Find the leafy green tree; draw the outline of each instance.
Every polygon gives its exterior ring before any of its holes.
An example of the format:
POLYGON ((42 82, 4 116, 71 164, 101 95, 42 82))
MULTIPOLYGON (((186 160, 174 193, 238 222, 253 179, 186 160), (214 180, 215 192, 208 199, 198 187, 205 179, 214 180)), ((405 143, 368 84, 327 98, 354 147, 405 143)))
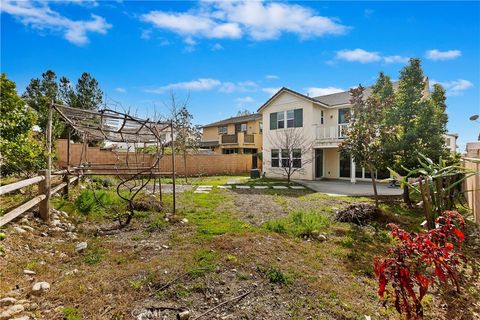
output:
POLYGON ((244 110, 240 110, 238 111, 236 116, 244 116, 252 114, 252 112, 251 112, 247 109, 242 109, 244 110))
MULTIPOLYGON (((49 107, 51 102, 62 104, 81 109, 96 110, 100 108, 103 103, 103 93, 100 88, 98 81, 86 72, 82 73, 76 84, 75 89, 68 78, 62 76, 58 82, 55 72, 49 70, 42 74, 42 79, 32 79, 30 83, 27 87, 23 97, 27 104, 37 111, 38 115, 38 124, 42 132, 45 133, 48 116, 49 107)), ((52 139, 60 137, 67 138, 66 126, 61 121, 57 113, 53 111, 52 132, 52 139)), ((77 141, 81 139, 75 132, 71 138, 77 141)))
POLYGON ((373 94, 364 100, 364 87, 360 86, 350 90, 351 98, 350 102, 352 106, 352 114, 347 131, 346 137, 340 146, 340 150, 350 155, 354 160, 356 164, 369 170, 371 178, 375 199, 375 204, 378 208, 378 195, 376 183, 376 171, 385 168, 385 162, 384 137, 390 135, 393 128, 386 124, 386 112, 393 104, 393 95, 387 93, 389 80, 381 73, 377 83, 374 87, 373 94))
POLYGON ((376 82, 372 87, 372 93, 376 95, 382 101, 386 101, 392 99, 394 92, 392 83, 389 76, 386 75, 382 72, 380 72, 378 78, 376 82))
MULTIPOLYGON (((37 112, 38 118, 37 123, 42 133, 45 134, 48 120, 48 115, 51 102, 52 103, 61 103, 59 92, 59 87, 57 83, 57 77, 54 71, 49 70, 42 74, 42 79, 35 78, 31 80, 23 95, 23 100, 32 108, 37 112)), ((55 112, 53 112, 52 123, 52 139, 58 138, 64 130, 64 125, 60 120, 59 115, 55 112)))
POLYGON ((33 132, 33 128, 37 120, 36 113, 18 96, 15 83, 7 78, 6 74, 2 73, 0 81, 1 86, 0 95, 0 115, 1 113, 0 122, 0 166, 2 175, 19 174, 28 176, 40 169, 45 167, 46 157, 42 143, 34 139, 33 132))
POLYGON ((103 103, 103 93, 100 88, 97 80, 90 75, 90 73, 84 72, 78 80, 75 89, 73 103, 70 105, 80 109, 95 110, 99 109, 103 103))
MULTIPOLYGON (((407 174, 403 167, 414 168, 418 167, 417 157, 419 152, 430 158, 434 159, 447 154, 442 133, 446 132, 447 117, 445 113, 445 95, 441 86, 435 86, 433 94, 429 96, 426 79, 421 68, 420 59, 412 58, 407 66, 402 69, 398 85, 398 89, 395 93, 395 105, 387 111, 387 124, 398 129, 395 134, 389 135, 386 142, 387 152, 393 155, 392 165, 395 170, 401 174, 407 174)), ((404 184, 404 201, 410 205, 409 190, 408 186, 404 184)))

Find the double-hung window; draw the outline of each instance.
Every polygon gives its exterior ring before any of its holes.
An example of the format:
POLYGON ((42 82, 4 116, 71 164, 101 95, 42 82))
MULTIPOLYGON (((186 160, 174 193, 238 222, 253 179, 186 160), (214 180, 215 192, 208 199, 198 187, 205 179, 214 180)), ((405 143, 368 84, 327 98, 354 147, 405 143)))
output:
POLYGON ((281 159, 282 167, 289 167, 290 157, 289 150, 287 149, 282 149, 281 152, 281 159))
POLYGON ((289 110, 286 112, 287 120, 287 128, 293 128, 295 124, 294 119, 294 110, 289 110))
POLYGON ((279 129, 283 129, 285 127, 284 112, 278 112, 277 115, 277 128, 279 129))
POLYGON ((227 134, 227 126, 221 126, 223 127, 218 127, 218 133, 219 135, 226 134, 227 134))
POLYGON ((299 108, 300 109, 295 109, 277 112, 270 113, 270 130, 289 128, 295 128, 303 126, 303 109, 299 108))
POLYGON ((259 122, 259 133, 263 133, 263 122, 259 122))
POLYGON ((323 125, 324 123, 324 112, 322 109, 321 111, 320 124, 323 125))
POLYGON ((271 152, 271 167, 279 167, 279 160, 280 162, 279 155, 279 150, 277 149, 272 149, 271 152))
POLYGON ((301 168, 302 164, 301 163, 301 149, 293 149, 292 154, 292 158, 293 164, 292 162, 292 167, 297 168, 301 168))
POLYGON ((351 116, 350 112, 350 108, 343 108, 338 110, 338 123, 341 124, 345 124, 349 122, 351 116))

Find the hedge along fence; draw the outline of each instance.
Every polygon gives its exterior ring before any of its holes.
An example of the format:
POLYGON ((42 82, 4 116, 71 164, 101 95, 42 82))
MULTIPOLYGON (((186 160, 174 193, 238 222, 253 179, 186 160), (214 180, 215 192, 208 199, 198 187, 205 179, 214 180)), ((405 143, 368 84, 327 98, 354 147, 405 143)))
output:
MULTIPOLYGON (((227 155, 221 154, 187 154, 187 175, 192 176, 248 173, 252 168, 252 154, 231 154, 227 155)), ((88 147, 86 159, 93 164, 113 164, 118 163, 119 167, 125 166, 127 157, 127 151, 120 151, 114 152, 108 149, 104 149, 99 147, 88 147)), ((67 140, 61 139, 57 141, 57 165, 60 167, 66 167, 67 163, 67 140)), ((70 165, 75 166, 79 164, 82 152, 82 144, 70 144, 70 165)), ((135 157, 134 152, 129 152, 128 159, 130 164, 134 163, 139 166, 147 166, 152 163, 153 157, 141 155, 135 157)), ((159 172, 172 172, 172 155, 164 155, 160 161, 159 172)), ((182 155, 176 155, 175 159, 176 163, 176 175, 182 176, 185 175, 185 170, 184 159, 182 155)), ((261 168, 261 161, 258 159, 258 167, 261 168)), ((139 143, 137 147, 143 147, 139 143)))
POLYGON ((46 170, 41 170, 37 176, 6 185, 0 186, 0 196, 32 185, 38 184, 38 192, 37 196, 27 201, 0 217, 0 227, 13 220, 28 210, 39 204, 39 212, 40 216, 44 221, 48 221, 50 218, 50 200, 51 196, 62 190, 63 195, 68 195, 69 185, 80 178, 76 176, 69 178, 66 170, 56 172, 52 175, 62 175, 62 182, 54 187, 51 187, 51 174, 46 170))

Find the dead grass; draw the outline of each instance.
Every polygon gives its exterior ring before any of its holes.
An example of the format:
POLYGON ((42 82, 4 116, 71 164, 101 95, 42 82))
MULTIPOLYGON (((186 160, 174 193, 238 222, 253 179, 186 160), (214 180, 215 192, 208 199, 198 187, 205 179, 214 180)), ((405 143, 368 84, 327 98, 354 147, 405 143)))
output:
MULTIPOLYGON (((30 222, 35 229, 26 236, 12 233, 9 227, 7 239, 0 243, 5 252, 0 267, 0 295, 4 295, 17 287, 23 289, 19 296, 29 298, 41 305, 37 315, 46 319, 63 319, 66 311, 84 319, 132 319, 132 312, 139 312, 149 307, 173 307, 190 309, 196 315, 239 294, 253 290, 242 302, 229 304, 209 315, 209 319, 337 319, 360 319, 369 314, 374 319, 400 319, 392 308, 384 308, 376 295, 376 283, 372 268, 373 257, 386 251, 392 240, 384 228, 386 223, 393 221, 411 230, 416 230, 423 217, 416 213, 402 208, 397 201, 382 202, 383 214, 378 220, 366 227, 331 221, 320 230, 328 237, 326 241, 304 241, 297 232, 276 233, 265 228, 266 222, 287 219, 295 210, 333 218, 334 212, 356 201, 367 202, 372 200, 346 197, 331 197, 305 191, 280 191, 263 194, 258 191, 231 191, 214 189, 210 194, 195 194, 189 190, 179 196, 179 217, 188 219, 188 223, 165 223, 163 213, 146 212, 138 215, 130 227, 117 234, 105 236, 95 236, 99 225, 112 224, 97 217, 87 217, 76 214, 70 203, 58 200, 55 204, 70 212, 79 229, 79 240, 69 240, 60 232, 48 237, 40 236, 49 228, 40 222, 30 222), (33 281, 48 281, 53 289, 41 297, 28 296, 33 281), (75 253, 75 244, 81 241, 88 241, 88 249, 83 253, 75 253), (37 272, 32 280, 22 274, 26 268, 37 272)), ((430 295, 426 313, 426 319, 449 319, 452 312, 468 307, 470 311, 461 313, 463 319, 473 319, 479 308, 473 301, 479 295, 478 280, 471 277, 479 272, 472 267, 465 272, 470 278, 464 281, 465 292, 457 296, 430 295)), ((170 319, 174 319, 175 311, 163 310, 161 314, 170 319)), ((468 242, 466 250, 472 257, 478 257, 478 251, 469 251, 468 242)), ((165 194, 164 207, 169 207, 171 199, 165 194)))

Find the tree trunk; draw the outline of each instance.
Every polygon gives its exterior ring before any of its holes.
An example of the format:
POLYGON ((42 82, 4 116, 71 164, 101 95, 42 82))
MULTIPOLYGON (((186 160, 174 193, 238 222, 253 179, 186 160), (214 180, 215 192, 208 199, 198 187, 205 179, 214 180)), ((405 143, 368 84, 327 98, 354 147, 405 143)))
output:
POLYGON ((370 164, 369 169, 370 172, 372 183, 374 193, 375 203, 376 208, 379 208, 378 195, 376 181, 374 174, 374 171, 372 166, 370 164))
POLYGON ((187 153, 185 148, 183 152, 184 167, 185 183, 188 184, 187 166, 187 153))
POLYGON ((409 187, 406 185, 404 185, 403 190, 403 199, 405 204, 410 208, 412 207, 412 205, 409 192, 409 187))

